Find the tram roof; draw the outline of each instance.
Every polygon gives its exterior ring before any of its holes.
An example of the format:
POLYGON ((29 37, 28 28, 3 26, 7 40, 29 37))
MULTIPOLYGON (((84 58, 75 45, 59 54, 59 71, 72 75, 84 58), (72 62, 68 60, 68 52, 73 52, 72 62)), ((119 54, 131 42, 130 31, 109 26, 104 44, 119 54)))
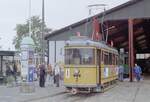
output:
POLYGON ((104 41, 97 42, 85 37, 78 38, 74 37, 70 39, 71 40, 66 41, 66 46, 77 46, 75 47, 80 46, 93 46, 98 48, 107 49, 113 52, 118 54, 118 51, 114 48, 107 45, 106 44, 104 41))

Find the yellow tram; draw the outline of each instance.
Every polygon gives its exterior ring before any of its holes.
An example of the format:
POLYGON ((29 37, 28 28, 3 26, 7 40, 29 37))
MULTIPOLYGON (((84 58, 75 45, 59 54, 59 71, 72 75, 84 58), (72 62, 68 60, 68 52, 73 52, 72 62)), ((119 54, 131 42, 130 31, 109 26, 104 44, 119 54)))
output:
POLYGON ((66 41, 65 48, 65 55, 64 78, 64 85, 67 89, 67 91, 71 92, 74 94, 84 91, 89 92, 100 92, 104 91, 105 87, 106 87, 114 83, 117 78, 118 74, 118 69, 117 65, 118 61, 118 52, 116 49, 112 48, 101 42, 95 42, 84 37, 78 38, 79 37, 75 38, 71 39, 73 40, 66 41))

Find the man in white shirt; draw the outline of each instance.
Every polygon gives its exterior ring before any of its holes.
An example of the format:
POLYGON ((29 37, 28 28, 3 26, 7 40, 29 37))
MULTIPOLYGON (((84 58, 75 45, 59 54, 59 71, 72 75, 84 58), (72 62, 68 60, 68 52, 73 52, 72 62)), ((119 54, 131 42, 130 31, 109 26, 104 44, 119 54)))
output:
POLYGON ((55 74, 55 79, 56 87, 59 87, 59 83, 60 75, 60 67, 58 63, 55 64, 55 70, 54 68, 55 74))
POLYGON ((120 81, 123 81, 124 69, 123 65, 120 65, 119 68, 118 72, 119 70, 118 74, 118 77, 120 81))

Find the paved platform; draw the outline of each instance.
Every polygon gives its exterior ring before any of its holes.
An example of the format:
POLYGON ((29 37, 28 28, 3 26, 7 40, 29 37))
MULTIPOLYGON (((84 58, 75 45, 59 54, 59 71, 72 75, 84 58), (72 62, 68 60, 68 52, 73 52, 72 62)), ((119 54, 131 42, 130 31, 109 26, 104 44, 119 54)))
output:
POLYGON ((36 92, 31 94, 23 94, 19 92, 19 88, 17 87, 8 88, 5 86, 0 86, 0 102, 61 102, 59 101, 64 102, 149 102, 150 94, 150 78, 146 79, 145 79, 140 82, 128 82, 127 80, 123 82, 119 82, 115 87, 109 90, 104 93, 100 93, 82 94, 73 95, 64 92, 64 87, 58 87, 60 88, 53 86, 46 86, 45 88, 41 88, 37 86, 36 87, 36 92))
POLYGON ((20 92, 20 88, 19 86, 9 87, 2 85, 0 87, 0 102, 26 102, 34 100, 43 99, 49 97, 54 96, 59 93, 62 93, 63 94, 65 88, 63 86, 59 87, 55 87, 55 85, 51 85, 51 86, 46 85, 46 87, 42 88, 38 86, 38 83, 35 83, 35 92, 31 93, 22 93, 20 92))

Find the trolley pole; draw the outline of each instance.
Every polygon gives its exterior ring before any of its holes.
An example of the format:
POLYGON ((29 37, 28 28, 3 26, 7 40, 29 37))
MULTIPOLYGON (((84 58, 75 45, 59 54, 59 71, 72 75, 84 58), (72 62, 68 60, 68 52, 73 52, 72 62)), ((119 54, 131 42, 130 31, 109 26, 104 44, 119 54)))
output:
POLYGON ((89 15, 91 15, 92 14, 93 6, 96 10, 101 8, 98 7, 103 7, 103 12, 102 13, 103 15, 101 19, 101 25, 100 26, 102 30, 102 40, 105 40, 104 29, 103 24, 104 26, 104 21, 106 8, 107 5, 105 4, 96 4, 92 5, 88 5, 89 9, 89 15))

